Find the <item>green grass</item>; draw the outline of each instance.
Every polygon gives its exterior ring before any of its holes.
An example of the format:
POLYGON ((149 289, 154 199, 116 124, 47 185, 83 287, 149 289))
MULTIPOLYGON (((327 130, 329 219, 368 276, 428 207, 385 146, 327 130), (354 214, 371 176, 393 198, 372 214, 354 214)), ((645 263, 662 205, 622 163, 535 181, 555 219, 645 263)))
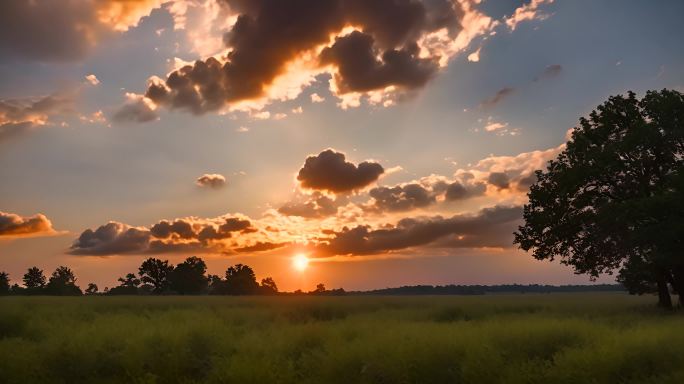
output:
POLYGON ((684 316, 680 313, 666 313, 654 308, 654 297, 634 297, 621 294, 555 294, 460 297, 133 297, 0 297, 0 383, 419 383, 684 383, 684 316))

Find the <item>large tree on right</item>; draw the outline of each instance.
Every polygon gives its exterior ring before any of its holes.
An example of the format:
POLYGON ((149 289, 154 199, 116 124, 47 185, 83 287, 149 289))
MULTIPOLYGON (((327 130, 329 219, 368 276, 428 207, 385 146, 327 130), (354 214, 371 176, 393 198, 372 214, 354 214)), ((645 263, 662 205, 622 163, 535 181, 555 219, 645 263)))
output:
POLYGON ((641 100, 632 92, 612 97, 592 111, 588 118, 581 118, 565 148, 556 159, 549 162, 546 171, 536 171, 537 181, 530 187, 529 202, 524 208, 524 223, 515 234, 515 243, 538 259, 556 259, 573 267, 577 273, 587 273, 594 279, 601 274, 619 271, 618 279, 633 293, 657 292, 660 306, 671 307, 669 284, 679 295, 680 304, 684 304, 684 94, 673 90, 649 91, 641 100))

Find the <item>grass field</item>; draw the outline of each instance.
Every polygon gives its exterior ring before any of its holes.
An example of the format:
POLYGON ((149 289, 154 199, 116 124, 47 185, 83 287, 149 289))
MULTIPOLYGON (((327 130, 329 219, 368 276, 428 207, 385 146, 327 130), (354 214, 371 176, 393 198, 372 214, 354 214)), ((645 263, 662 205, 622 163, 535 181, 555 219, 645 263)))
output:
POLYGON ((636 297, 619 294, 554 294, 546 295, 523 295, 427 297, 162 297, 0 297, 0 383, 345 383, 684 383, 684 314, 662 312, 654 308, 654 297, 636 297))

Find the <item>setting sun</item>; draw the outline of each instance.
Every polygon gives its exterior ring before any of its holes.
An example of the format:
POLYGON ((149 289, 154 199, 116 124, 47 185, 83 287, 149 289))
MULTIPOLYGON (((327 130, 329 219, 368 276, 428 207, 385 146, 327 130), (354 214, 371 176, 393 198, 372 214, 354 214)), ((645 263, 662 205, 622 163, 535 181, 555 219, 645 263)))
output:
POLYGON ((306 255, 302 254, 298 254, 293 257, 293 266, 296 270, 300 271, 304 271, 308 266, 309 262, 309 260, 306 255))

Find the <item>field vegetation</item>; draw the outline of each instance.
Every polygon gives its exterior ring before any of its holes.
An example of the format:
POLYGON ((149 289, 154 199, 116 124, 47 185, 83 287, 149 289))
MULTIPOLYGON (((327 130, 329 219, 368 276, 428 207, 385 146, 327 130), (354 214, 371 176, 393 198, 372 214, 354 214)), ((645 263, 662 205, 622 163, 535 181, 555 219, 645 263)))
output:
POLYGON ((684 383, 684 323, 681 311, 663 311, 654 307, 652 297, 610 293, 525 294, 521 295, 365 297, 277 296, 228 297, 224 296, 152 296, 0 297, 0 383, 451 383, 684 383))

